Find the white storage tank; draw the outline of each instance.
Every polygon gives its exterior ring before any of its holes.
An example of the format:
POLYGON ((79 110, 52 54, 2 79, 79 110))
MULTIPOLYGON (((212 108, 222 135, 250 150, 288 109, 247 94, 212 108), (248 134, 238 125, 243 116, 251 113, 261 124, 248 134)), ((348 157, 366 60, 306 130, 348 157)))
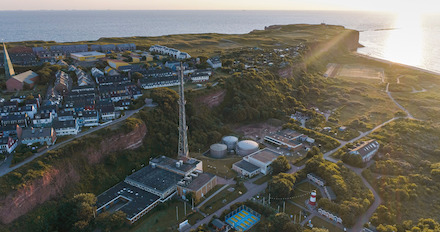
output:
POLYGON ((250 154, 259 150, 259 146, 257 142, 250 140, 244 140, 237 143, 237 154, 241 156, 245 156, 250 154))
POLYGON ((227 148, 228 151, 232 151, 236 149, 237 144, 238 140, 238 138, 234 136, 226 136, 222 138, 222 143, 226 144, 227 148))
POLYGON ((227 152, 227 146, 224 144, 214 144, 210 146, 210 151, 211 157, 216 158, 224 158, 226 156, 227 152))

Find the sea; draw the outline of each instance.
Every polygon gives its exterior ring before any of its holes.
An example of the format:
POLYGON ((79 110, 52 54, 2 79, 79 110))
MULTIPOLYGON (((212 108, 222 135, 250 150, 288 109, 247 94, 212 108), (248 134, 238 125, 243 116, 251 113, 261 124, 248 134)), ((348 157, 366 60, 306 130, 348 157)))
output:
POLYGON ((269 25, 297 24, 301 23, 310 24, 318 24, 322 23, 340 25, 360 31, 360 43, 365 47, 358 49, 359 53, 440 73, 440 15, 419 15, 414 13, 398 14, 365 12, 337 11, 69 11, 65 11, 0 11, 0 40, 7 42, 37 40, 64 42, 97 40, 102 37, 159 36, 163 35, 187 33, 214 33, 237 34, 247 33, 256 29, 260 30, 269 25))

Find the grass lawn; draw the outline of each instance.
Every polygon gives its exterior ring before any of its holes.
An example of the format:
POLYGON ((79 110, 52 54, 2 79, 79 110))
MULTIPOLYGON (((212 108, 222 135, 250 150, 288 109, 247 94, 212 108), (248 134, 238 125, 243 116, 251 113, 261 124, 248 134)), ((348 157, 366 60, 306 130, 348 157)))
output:
POLYGON ((305 182, 295 187, 294 191, 293 196, 302 196, 300 197, 296 197, 291 200, 300 205, 304 205, 305 200, 309 199, 311 191, 313 190, 317 190, 317 199, 319 199, 321 195, 319 190, 313 185, 308 182, 305 182))
POLYGON ((254 181, 253 183, 259 185, 264 184, 264 183, 269 181, 273 178, 272 177, 271 175, 266 175, 264 176, 263 176, 254 181))
POLYGON ((208 192, 208 193, 204 195, 204 197, 199 200, 199 201, 195 203, 196 205, 200 203, 201 202, 202 202, 209 197, 218 190, 224 186, 225 185, 217 185, 212 189, 208 192))
POLYGON ((202 211, 207 214, 211 214, 213 213, 228 203, 234 200, 243 194, 247 192, 246 188, 242 185, 237 188, 236 186, 232 186, 223 190, 203 205, 200 209, 202 211), (232 187, 236 189, 235 190, 231 192, 228 189, 232 187))
POLYGON ((322 219, 317 217, 313 217, 311 220, 314 227, 315 228, 323 228, 327 229, 331 232, 341 232, 344 230, 322 219))
POLYGON ((203 161, 203 170, 214 174, 220 177, 228 179, 235 177, 238 174, 230 168, 232 168, 232 164, 242 159, 242 157, 236 156, 228 156, 227 158, 221 159, 217 159, 205 156, 201 154, 197 153, 193 153, 192 156, 193 157, 203 161))
POLYGON ((184 203, 179 201, 175 201, 165 208, 162 208, 160 205, 155 209, 147 214, 130 228, 129 232, 145 232, 143 231, 156 232, 175 231, 178 226, 178 223, 180 223, 187 219, 189 220, 190 224, 196 222, 195 221, 204 217, 198 213, 192 213, 190 216, 191 210, 191 205, 189 204, 186 205, 186 209, 188 217, 186 218, 184 214, 184 203), (176 207, 178 207, 179 220, 177 222, 176 211, 176 207))

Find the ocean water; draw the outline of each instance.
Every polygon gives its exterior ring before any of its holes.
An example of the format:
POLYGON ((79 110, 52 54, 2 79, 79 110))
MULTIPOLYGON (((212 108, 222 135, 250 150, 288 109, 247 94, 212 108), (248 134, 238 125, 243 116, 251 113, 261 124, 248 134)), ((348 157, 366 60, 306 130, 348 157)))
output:
POLYGON ((233 34, 242 33, 247 33, 255 29, 262 29, 266 26, 277 24, 295 24, 299 23, 316 24, 322 23, 342 25, 348 28, 360 30, 360 43, 366 47, 358 49, 358 52, 364 54, 426 69, 433 71, 440 72, 440 15, 421 16, 417 15, 397 15, 381 13, 314 11, 0 11, 0 39, 7 42, 33 40, 50 40, 60 42, 96 40, 102 37, 153 36, 186 33, 205 33, 209 32, 233 34))

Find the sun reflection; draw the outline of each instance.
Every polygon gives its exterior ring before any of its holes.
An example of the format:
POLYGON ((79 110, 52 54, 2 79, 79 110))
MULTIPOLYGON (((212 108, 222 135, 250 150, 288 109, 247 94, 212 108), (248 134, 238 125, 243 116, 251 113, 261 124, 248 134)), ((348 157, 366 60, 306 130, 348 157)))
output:
POLYGON ((422 14, 405 14, 396 15, 396 19, 393 28, 395 28, 394 30, 390 30, 385 49, 384 54, 384 58, 392 61, 405 64, 415 66, 420 66, 423 62, 423 44, 424 38, 422 26, 422 14))

